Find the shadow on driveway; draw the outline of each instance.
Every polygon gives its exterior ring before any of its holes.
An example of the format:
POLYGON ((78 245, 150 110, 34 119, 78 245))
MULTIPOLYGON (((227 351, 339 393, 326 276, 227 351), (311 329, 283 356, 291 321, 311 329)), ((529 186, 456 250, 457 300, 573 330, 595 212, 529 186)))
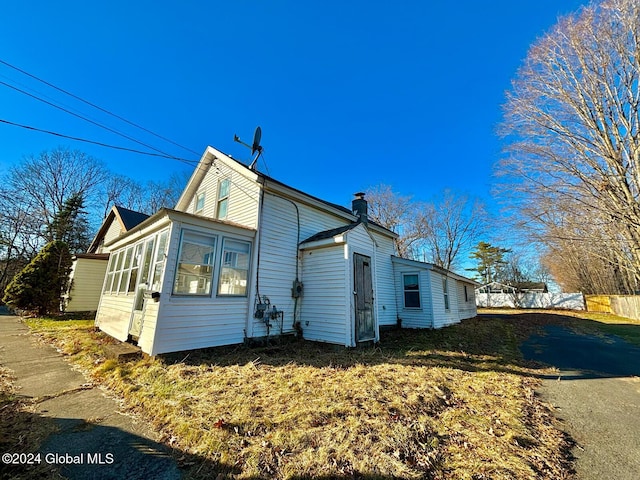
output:
POLYGON ((560 370, 564 379, 585 379, 592 378, 640 376, 640 348, 627 342, 618 336, 602 334, 596 335, 577 332, 573 329, 566 326, 554 325, 545 325, 541 333, 532 335, 529 339, 522 343, 520 348, 525 359, 552 365, 560 370))

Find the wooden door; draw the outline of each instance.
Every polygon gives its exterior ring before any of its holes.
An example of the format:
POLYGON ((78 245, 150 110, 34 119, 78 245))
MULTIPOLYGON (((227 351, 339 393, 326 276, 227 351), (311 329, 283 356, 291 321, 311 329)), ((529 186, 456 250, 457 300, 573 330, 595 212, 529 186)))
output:
POLYGON ((371 258, 360 254, 354 254, 354 284, 355 306, 355 330, 356 342, 375 340, 374 294, 372 281, 371 258))

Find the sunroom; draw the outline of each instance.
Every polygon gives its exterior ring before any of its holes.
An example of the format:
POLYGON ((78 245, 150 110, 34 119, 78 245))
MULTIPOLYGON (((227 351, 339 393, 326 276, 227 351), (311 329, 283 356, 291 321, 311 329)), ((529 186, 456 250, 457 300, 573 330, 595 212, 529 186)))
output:
POLYGON ((163 209, 110 245, 112 252, 96 317, 96 325, 110 335, 122 341, 129 339, 137 343, 144 353, 155 354, 242 342, 249 313, 249 296, 252 254, 255 230, 229 223, 167 209, 163 209))

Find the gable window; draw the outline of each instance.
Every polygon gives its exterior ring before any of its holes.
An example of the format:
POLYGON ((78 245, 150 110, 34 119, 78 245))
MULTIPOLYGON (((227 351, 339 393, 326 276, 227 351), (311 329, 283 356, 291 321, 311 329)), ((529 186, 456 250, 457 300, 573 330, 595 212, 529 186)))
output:
POLYGON ((249 269, 250 247, 250 243, 226 238, 223 243, 222 260, 218 290, 218 295, 226 295, 247 296, 247 282, 249 269))
POLYGON ((230 188, 230 178, 220 180, 218 187, 218 196, 216 212, 216 219, 226 219, 228 212, 228 204, 230 188))
POLYGON ((449 298, 448 285, 448 281, 447 277, 443 277, 442 280, 443 289, 444 301, 445 310, 449 310, 450 309, 449 298))
POLYGON ((213 269, 215 253, 216 237, 189 231, 183 231, 181 241, 177 268, 173 291, 173 294, 180 295, 196 295, 207 296, 211 294, 211 287, 213 276, 213 269))
POLYGON ((412 274, 403 274, 404 305, 405 308, 421 308, 420 300, 419 277, 420 276, 416 273, 412 274))
POLYGON ((194 209, 194 213, 198 214, 203 212, 202 211, 204 210, 205 200, 205 192, 197 193, 196 200, 194 209))

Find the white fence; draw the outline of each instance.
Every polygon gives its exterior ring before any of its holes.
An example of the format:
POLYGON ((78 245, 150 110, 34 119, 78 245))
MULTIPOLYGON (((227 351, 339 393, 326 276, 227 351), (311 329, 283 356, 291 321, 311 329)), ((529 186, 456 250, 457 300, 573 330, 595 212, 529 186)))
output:
POLYGON ((538 293, 534 292, 524 293, 476 293, 476 305, 483 308, 492 307, 523 308, 558 309, 581 310, 585 310, 585 301, 582 293, 538 293))

